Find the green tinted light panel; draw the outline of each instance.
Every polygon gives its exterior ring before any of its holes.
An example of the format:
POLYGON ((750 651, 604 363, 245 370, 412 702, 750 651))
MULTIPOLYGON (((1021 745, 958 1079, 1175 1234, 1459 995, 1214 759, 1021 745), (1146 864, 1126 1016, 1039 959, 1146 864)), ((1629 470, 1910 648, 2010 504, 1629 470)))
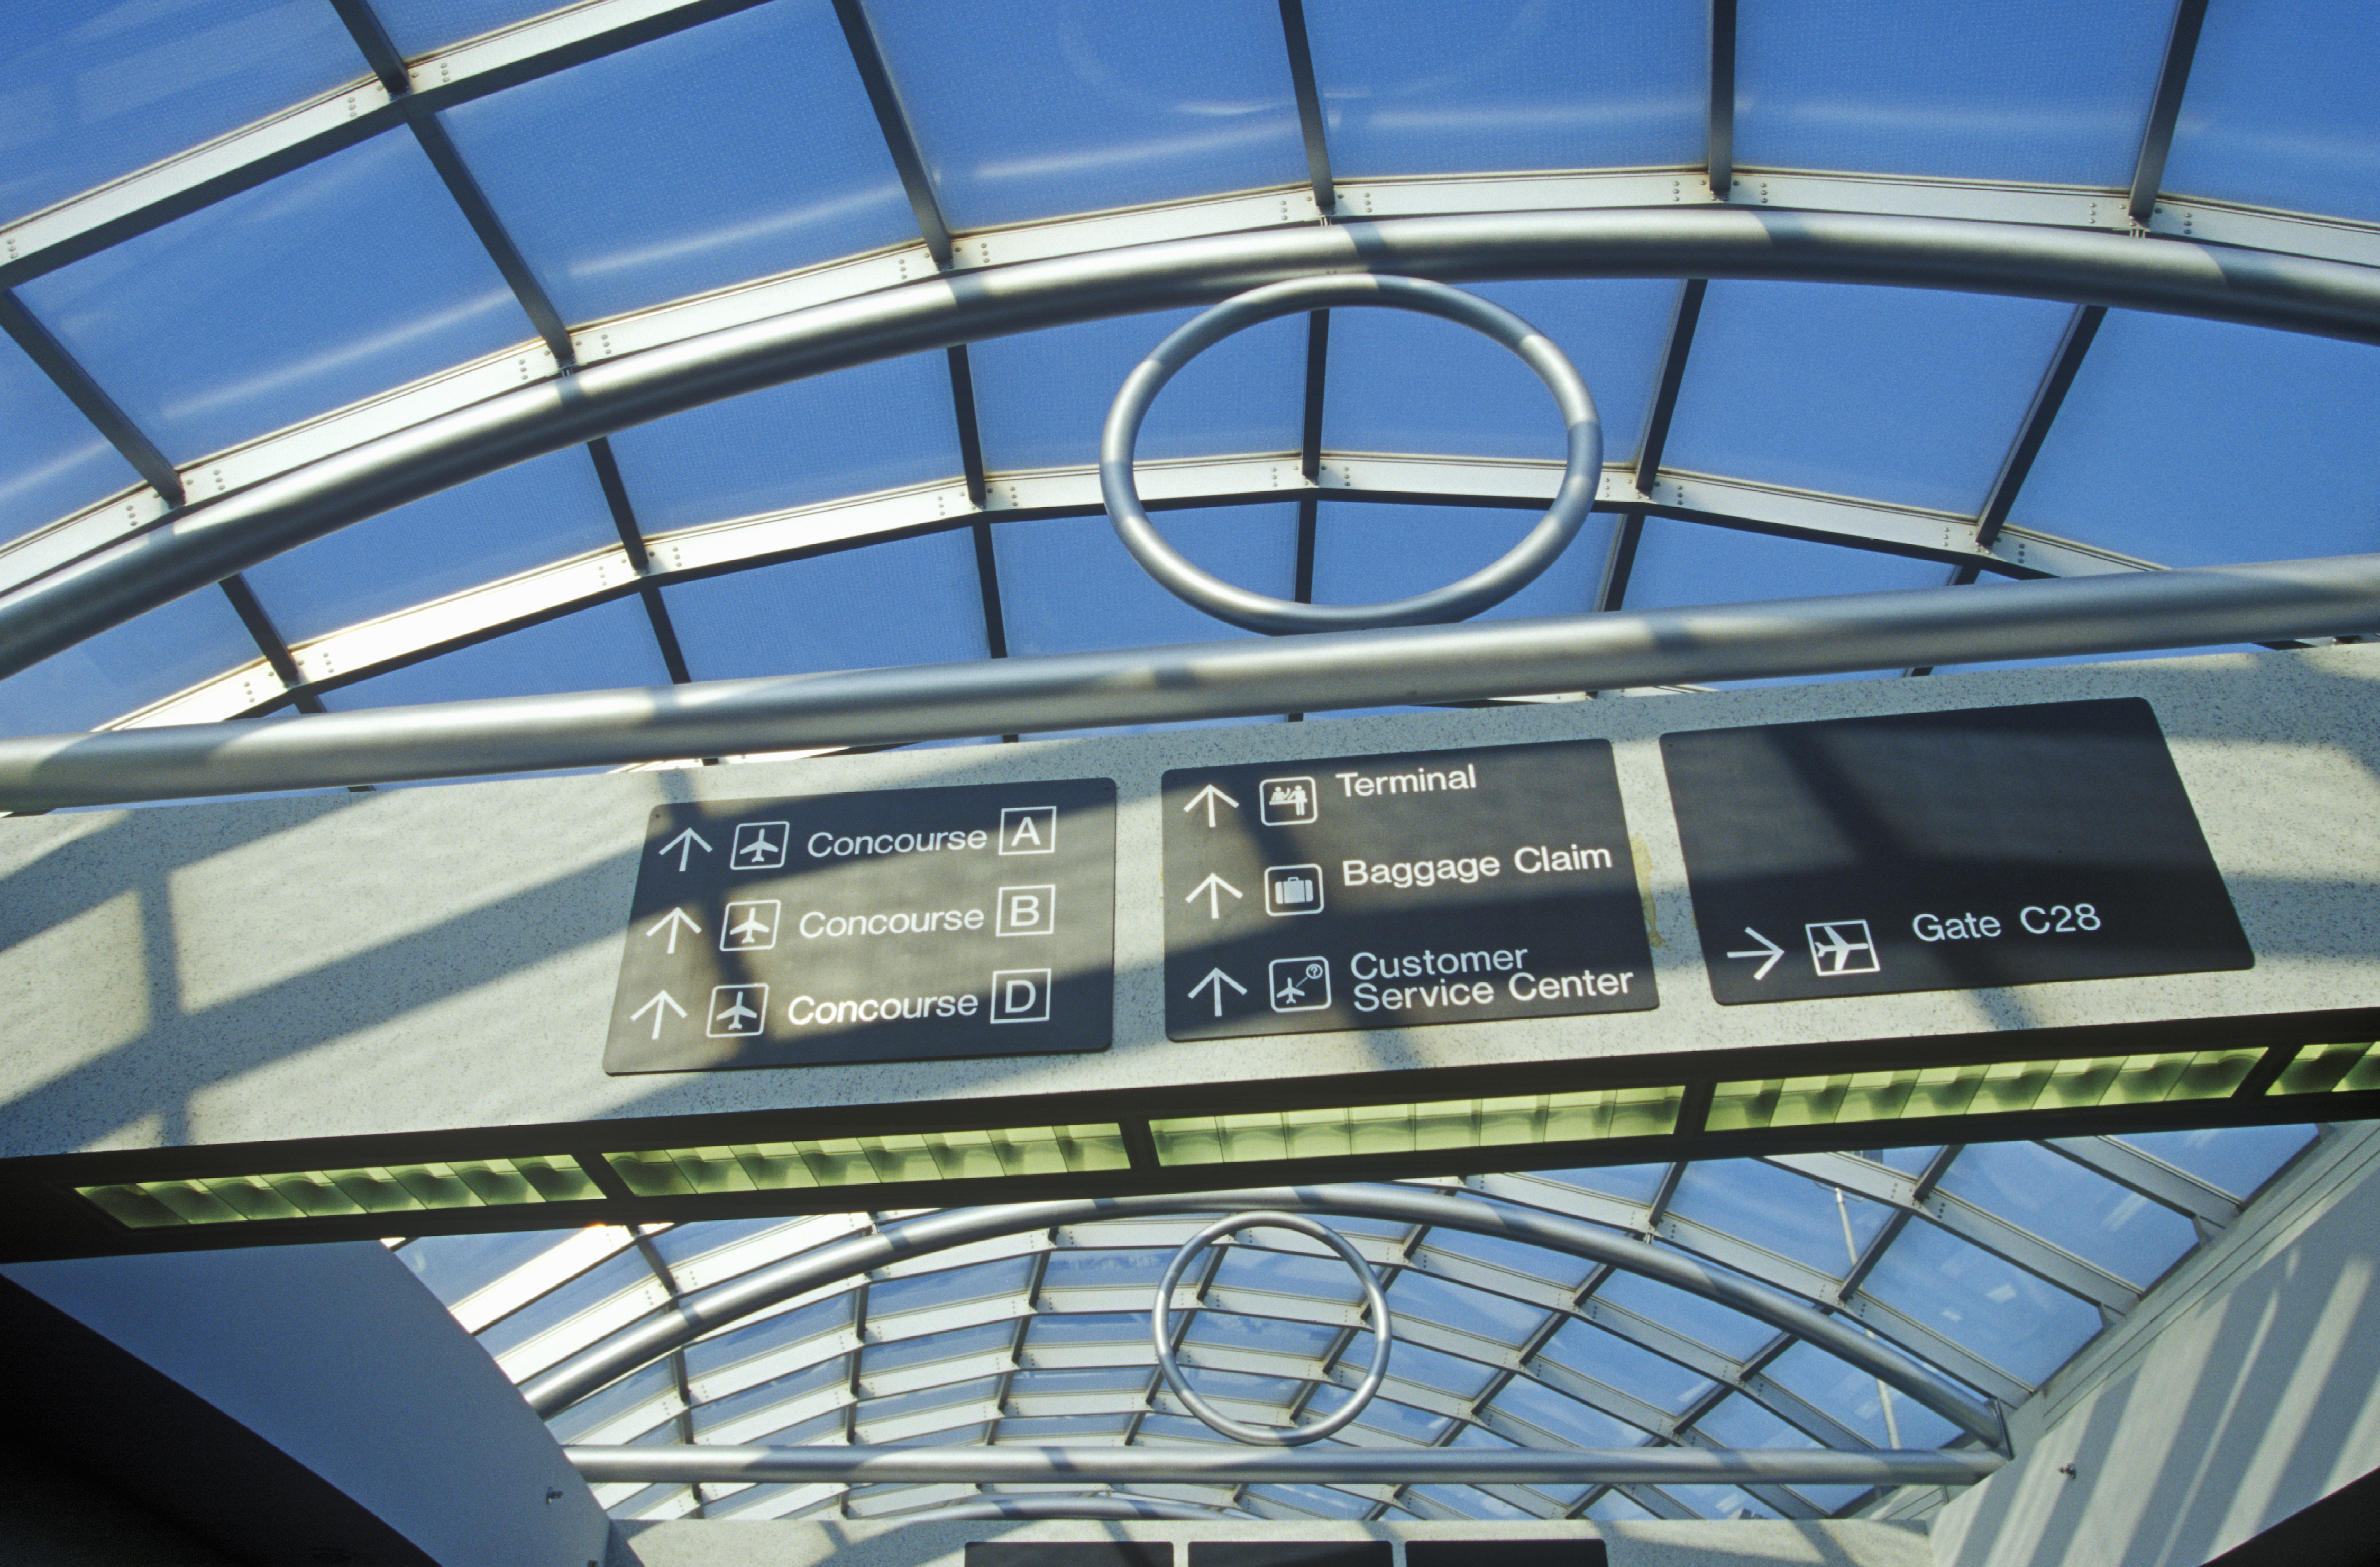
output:
POLYGON ((1160 1163, 1169 1166, 1422 1152, 1666 1135, 1674 1131, 1684 1091, 1680 1086, 1663 1086, 1399 1105, 1258 1112, 1153 1121, 1150 1126, 1160 1163))
POLYGON ((128 1229, 146 1229, 255 1221, 341 1217, 595 1199, 602 1196, 575 1160, 565 1156, 420 1163, 334 1171, 151 1181, 79 1187, 79 1193, 128 1229))
POLYGON ((2226 1099, 2239 1087, 2264 1053, 2256 1050, 2221 1050, 2197 1052, 2013 1063, 1833 1075, 1723 1083, 1717 1087, 1706 1126, 1713 1133, 1938 1116, 2000 1113, 2226 1099))
POLYGON ((2370 1043, 2305 1045, 2283 1070, 2269 1093, 2280 1095, 2380 1090, 2380 1049, 2370 1043))
POLYGON ((604 1158, 634 1195, 649 1197, 876 1184, 940 1180, 1069 1174, 1126 1170, 1130 1163, 1120 1128, 1112 1124, 982 1131, 965 1131, 794 1141, 607 1154, 604 1158))

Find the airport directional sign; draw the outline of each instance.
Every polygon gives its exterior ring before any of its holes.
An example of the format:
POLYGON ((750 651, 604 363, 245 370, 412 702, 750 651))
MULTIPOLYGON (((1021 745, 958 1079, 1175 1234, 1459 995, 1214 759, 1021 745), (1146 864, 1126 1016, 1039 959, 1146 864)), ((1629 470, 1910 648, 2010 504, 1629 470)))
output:
POLYGON ((1112 1032, 1115 784, 1106 778, 659 806, 652 810, 627 929, 604 1066, 616 1074, 1102 1051, 1112 1032))
POLYGON ((2149 703, 2128 698, 1673 733, 1660 742, 1714 999, 1725 1004, 2252 968, 2255 960, 2149 703))
POLYGON ((1162 790, 1167 1036, 1183 1040, 1649 1010, 1658 1004, 1639 885, 1608 741, 1589 740, 1168 771, 1162 790))

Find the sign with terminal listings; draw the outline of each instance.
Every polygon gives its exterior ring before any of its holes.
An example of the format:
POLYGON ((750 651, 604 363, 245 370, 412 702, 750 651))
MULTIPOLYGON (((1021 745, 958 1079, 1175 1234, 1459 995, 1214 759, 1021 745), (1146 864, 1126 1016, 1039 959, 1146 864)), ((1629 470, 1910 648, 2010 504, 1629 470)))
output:
POLYGON ((1660 741, 1714 998, 1726 1004, 2251 968, 2254 959, 2149 703, 2123 698, 1669 734, 1660 741))
POLYGON ((651 812, 611 1023, 604 1069, 620 1074, 1100 1051, 1109 1048, 1112 1027, 1114 783, 1097 779, 659 806, 651 812))
POLYGON ((1333 1031, 1651 1009, 1658 1005, 1643 909, 1609 742, 1583 741, 1168 771, 1164 779, 1164 871, 1167 1033, 1175 1040, 1333 1031))

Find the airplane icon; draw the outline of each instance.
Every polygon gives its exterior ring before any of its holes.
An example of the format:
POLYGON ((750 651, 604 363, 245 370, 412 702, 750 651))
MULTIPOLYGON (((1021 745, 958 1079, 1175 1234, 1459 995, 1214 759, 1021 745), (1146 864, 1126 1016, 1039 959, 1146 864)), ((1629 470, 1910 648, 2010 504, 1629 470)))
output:
POLYGON ((706 1034, 712 1038, 752 1036, 761 1032, 766 1014, 768 991, 766 984, 714 987, 706 1034))
POLYGON ((731 866, 739 869, 781 869, 784 864, 790 828, 786 821, 759 821, 739 824, 735 831, 730 859, 731 866))
POLYGON ((782 908, 782 900, 731 901, 725 906, 719 949, 729 952, 771 950, 776 944, 778 925, 782 908))
POLYGON ((1866 920, 1837 920, 1805 925, 1805 934, 1811 952, 1815 973, 1821 977, 1837 977, 1878 972, 1880 966, 1866 920))

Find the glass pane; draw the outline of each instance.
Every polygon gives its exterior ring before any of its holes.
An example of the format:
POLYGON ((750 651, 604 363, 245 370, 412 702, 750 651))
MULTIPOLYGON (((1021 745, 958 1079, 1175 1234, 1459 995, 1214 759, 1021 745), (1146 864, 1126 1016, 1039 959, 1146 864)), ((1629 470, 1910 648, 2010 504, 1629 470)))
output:
POLYGON ((1172 1253, 1163 1250, 1068 1250, 1052 1252, 1045 1270, 1042 1288, 1053 1290, 1073 1287, 1148 1287, 1153 1290, 1172 1253))
POLYGON ((2130 181, 2171 22, 2170 3, 2083 8, 2046 0, 1978 0, 1954 6, 1910 6, 1896 0, 1828 0, 1823 4, 1746 6, 1739 14, 1735 136, 1738 167, 1839 170, 2123 187, 2130 181))
POLYGON ((1338 1329, 1320 1324, 1294 1321, 1279 1318, 1256 1318, 1203 1308, 1192 1318, 1184 1342, 1211 1343, 1226 1347, 1256 1349, 1277 1354, 1316 1357, 1327 1353, 1338 1339, 1338 1329))
POLYGON ((860 367, 706 406, 616 433, 610 440, 640 528, 649 536, 702 524, 956 477, 962 468, 945 357, 922 355, 860 367))
POLYGON ((0 681, 0 734, 36 735, 92 729, 258 658, 257 647, 220 590, 209 588, 162 606, 0 681))
POLYGON ((879 1376, 889 1371, 966 1356, 1005 1352, 1013 1339, 1014 1326, 1004 1320, 937 1332, 902 1341, 868 1345, 862 1357, 862 1376, 879 1376))
POLYGON ((606 602, 327 692, 322 699, 333 711, 669 685, 670 679, 641 603, 633 597, 606 602))
POLYGON ((1035 1317, 1028 1333, 1028 1345, 1111 1342, 1129 1344, 1146 1342, 1148 1334, 1148 1320, 1145 1315, 1114 1313, 1058 1314, 1046 1312, 1035 1317))
POLYGON ((481 35, 557 7, 549 0, 371 0, 372 9, 399 50, 409 58, 481 35))
POLYGON ((1260 1509, 1265 1502, 1275 1502, 1284 1510, 1322 1518, 1354 1520, 1368 1517, 1374 1504, 1370 1500, 1326 1486, 1269 1485, 1251 1488, 1246 1497, 1260 1509))
MULTIPOLYGON (((1330 312, 1322 445, 1331 452, 1418 453, 1561 461, 1566 452, 1562 425, 1542 382, 1511 352, 1475 331, 1435 318, 1390 309, 1343 308, 1330 312)), ((1469 290, 1513 311, 1553 340, 1568 355, 1588 385, 1603 424, 1606 464, 1631 463, 1638 451, 1681 289, 1671 280, 1540 280, 1469 285, 1469 290)))
POLYGON ((1336 177, 1701 164, 1706 154, 1707 25, 1701 9, 1649 0, 1628 0, 1597 7, 1590 26, 1572 12, 1535 0, 1486 0, 1452 9, 1417 0, 1306 0, 1305 14, 1336 177))
POLYGON ((1387 1292, 1392 1316, 1409 1316, 1475 1336, 1491 1338, 1505 1343, 1519 1343, 1542 1325, 1548 1314, 1539 1308, 1423 1274, 1409 1271, 1400 1275, 1387 1292))
POLYGON ((702 1403, 694 1410, 694 1426, 698 1435, 766 1409, 847 1382, 848 1371, 845 1356, 838 1355, 804 1369, 702 1403))
POLYGON ((1615 1166, 1537 1172, 1538 1178, 1638 1204, 1649 1203, 1670 1167, 1667 1163, 1629 1166, 1615 1166))
POLYGON ((1663 466, 1838 494, 1880 499, 1971 515, 1980 510, 2073 311, 2062 303, 1863 285, 1726 280, 1710 285, 1697 327, 1663 466))
POLYGON ((2315 1128, 2304 1125, 2261 1126, 2129 1134, 2120 1140, 2238 1197, 2252 1195, 2315 1138, 2315 1128))
POLYGON ((1731 602, 1939 586, 1948 571, 1940 565, 1866 551, 1658 518, 1646 519, 1623 604, 1630 609, 1731 602))
POLYGON ((1939 1447, 1958 1435, 1958 1427, 1905 1394, 1879 1389, 1877 1379, 1806 1342, 1795 1344, 1767 1367, 1765 1375, 1879 1447, 1939 1447), (1884 1416, 1884 1403, 1888 1395, 1893 1411, 1889 1424, 1884 1416))
POLYGON ((1306 167, 1278 9, 1269 0, 1217 0, 1196 6, 1099 5, 1091 0, 912 0, 892 5, 880 0, 867 8, 949 225, 959 230, 1305 180, 1306 167))
POLYGON ((579 1313, 654 1279, 640 1254, 632 1247, 616 1255, 480 1332, 480 1343, 492 1355, 504 1355, 541 1333, 567 1321, 579 1313))
POLYGON ((1027 1259, 1014 1258, 876 1282, 869 1290, 868 1309, 871 1328, 884 1327, 880 1318, 935 1306, 1014 1294, 1022 1287, 1027 1273, 1027 1259))
POLYGON ((365 65, 330 6, 303 0, 214 0, 205 5, 155 5, 143 0, 16 0, 0 10, 0 223, 16 219, 364 76, 365 65))
POLYGON ((687 1345, 685 1351, 689 1377, 701 1377, 771 1351, 795 1345, 845 1328, 851 1323, 854 1302, 849 1294, 838 1294, 826 1300, 730 1330, 725 1333, 687 1345))
MULTIPOLYGON (((1353 1303, 1362 1298, 1362 1287, 1347 1266, 1338 1257, 1313 1257, 1236 1246, 1227 1249, 1213 1279, 1212 1287, 1228 1291, 1260 1292, 1298 1297, 1302 1300, 1353 1303)), ((1160 1257, 1148 1279, 1153 1288, 1165 1258, 1160 1257)), ((1284 1303, 1283 1309, 1297 1310, 1302 1307, 1284 1303)))
POLYGON ((178 461, 188 461, 527 339, 528 322, 412 136, 393 130, 21 285, 20 296, 153 442, 178 461))
MULTIPOLYGON (((1087 322, 978 343, 968 350, 984 460, 994 472, 1095 464, 1104 420, 1126 374, 1195 311, 1175 311, 1087 322)), ((1161 391, 1144 422, 1135 453, 1140 461, 1217 455, 1294 453, 1302 441, 1305 338, 1304 317, 1289 317, 1259 324, 1222 340, 1189 362, 1161 391)))
POLYGON ((1622 1447, 1642 1442, 1645 1433, 1608 1414, 1554 1391, 1524 1377, 1516 1378, 1497 1396, 1492 1408, 1535 1426, 1564 1444, 1580 1447, 1622 1447))
POLYGON ((1727 1233, 1835 1278, 1844 1277, 1852 1261, 1852 1247, 1864 1247, 1884 1225, 1888 1210, 1864 1199, 1849 1198, 1840 1206, 1832 1188, 1782 1168, 1748 1159, 1689 1164, 1670 1207, 1677 1215, 1727 1233))
POLYGON ((542 565, 616 545, 619 539, 587 452, 575 448, 548 455, 357 523, 249 568, 247 578, 285 638, 299 644, 327 633, 542 565))
MULTIPOLYGON (((1125 551, 1106 516, 1001 522, 992 528, 1009 651, 1018 655, 1232 639, 1252 635, 1207 615, 1160 588, 1125 551)), ((1195 565, 1255 591, 1287 599, 1294 590, 1297 509, 1293 503, 1163 511, 1153 514, 1163 535, 1195 565)))
POLYGON ((982 659, 988 651, 972 539, 968 532, 953 531, 872 545, 676 585, 662 589, 691 674, 700 680, 982 659))
POLYGON ((442 1304, 451 1306, 573 1237, 574 1232, 531 1231, 518 1233, 419 1237, 395 1253, 442 1304))
MULTIPOLYGON (((1391 1400, 1384 1396, 1373 1401, 1350 1428, 1368 1429, 1413 1445, 1436 1445, 1450 1423, 1449 1419, 1391 1400)), ((1318 1415, 1333 1412, 1340 1406, 1337 1398, 1318 1399, 1315 1408, 1318 1415)))
MULTIPOLYGON (((1314 565, 1314 600, 1324 604, 1369 603, 1415 596, 1452 583, 1488 566, 1520 542, 1543 515, 1536 511, 1375 503, 1325 502, 1318 506, 1314 565)), ((1595 610, 1616 518, 1593 513, 1565 552, 1527 588, 1474 618, 1484 620, 1572 614, 1595 610)))
POLYGON ((1775 1337, 1775 1330, 1764 1323, 1712 1301, 1639 1276, 1614 1273, 1596 1291, 1596 1298, 1621 1307, 1735 1359, 1742 1359, 1775 1337))
POLYGON ((1466 1400, 1479 1394, 1497 1373, 1490 1367, 1417 1344, 1399 1342, 1391 1351, 1390 1381, 1402 1380, 1466 1400))
POLYGON ((2049 531, 2166 565, 2185 566, 2363 552, 2380 548, 2380 468, 2339 457, 2362 448, 2380 413, 2380 349, 2360 344, 2171 316, 2114 310, 2104 321, 2010 515, 2015 525, 2049 531), (2243 465, 2253 465, 2253 500, 2240 490, 2243 465))
POLYGON ((1432 1232, 1424 1249, 1426 1254, 1439 1254, 1466 1258, 1516 1274, 1523 1280, 1549 1283, 1568 1291, 1584 1282, 1594 1266, 1586 1260, 1563 1253, 1499 1237, 1443 1229, 1432 1232))
POLYGON ((2031 1142, 1972 1145, 1959 1155, 1940 1182, 1941 1188, 2144 1288, 2197 1243, 2189 1220, 2031 1142))
POLYGON ((0 426, 8 431, 5 443, 0 443, 0 542, 7 541, 91 504, 138 481, 136 473, 12 341, 0 336, 0 426))
POLYGON ((1709 1391, 1712 1382, 1687 1368, 1588 1323, 1573 1320, 1560 1330, 1543 1353, 1544 1358, 1675 1414, 1709 1391))
POLYGON ((2087 1303, 1920 1219, 1906 1226, 1864 1284, 1863 1291, 2027 1382, 2038 1385, 2099 1330, 2098 1312, 2087 1303))
MULTIPOLYGON (((579 1441, 609 1421, 650 1404, 655 1409, 667 1407, 658 1403, 674 1391, 674 1379, 668 1361, 657 1362, 564 1409, 549 1419, 548 1426, 557 1441, 579 1441)), ((609 1440, 619 1441, 619 1435, 609 1435, 609 1440)))
POLYGON ((578 323, 918 237, 915 218, 830 6, 760 6, 455 107, 443 116, 484 190, 565 319, 578 323))
POLYGON ((1775 1510, 1738 1488, 1714 1485, 1684 1486, 1672 1485, 1661 1488, 1673 1500, 1705 1518, 1729 1520, 1751 1518, 1768 1519, 1779 1516, 1775 1510))
POLYGON ((2380 81, 2367 67, 2380 44, 2380 12, 2310 0, 2227 0, 2208 7, 2164 176, 2165 190, 2366 221, 2380 219, 2380 192, 2371 128, 2380 118, 2380 81))

